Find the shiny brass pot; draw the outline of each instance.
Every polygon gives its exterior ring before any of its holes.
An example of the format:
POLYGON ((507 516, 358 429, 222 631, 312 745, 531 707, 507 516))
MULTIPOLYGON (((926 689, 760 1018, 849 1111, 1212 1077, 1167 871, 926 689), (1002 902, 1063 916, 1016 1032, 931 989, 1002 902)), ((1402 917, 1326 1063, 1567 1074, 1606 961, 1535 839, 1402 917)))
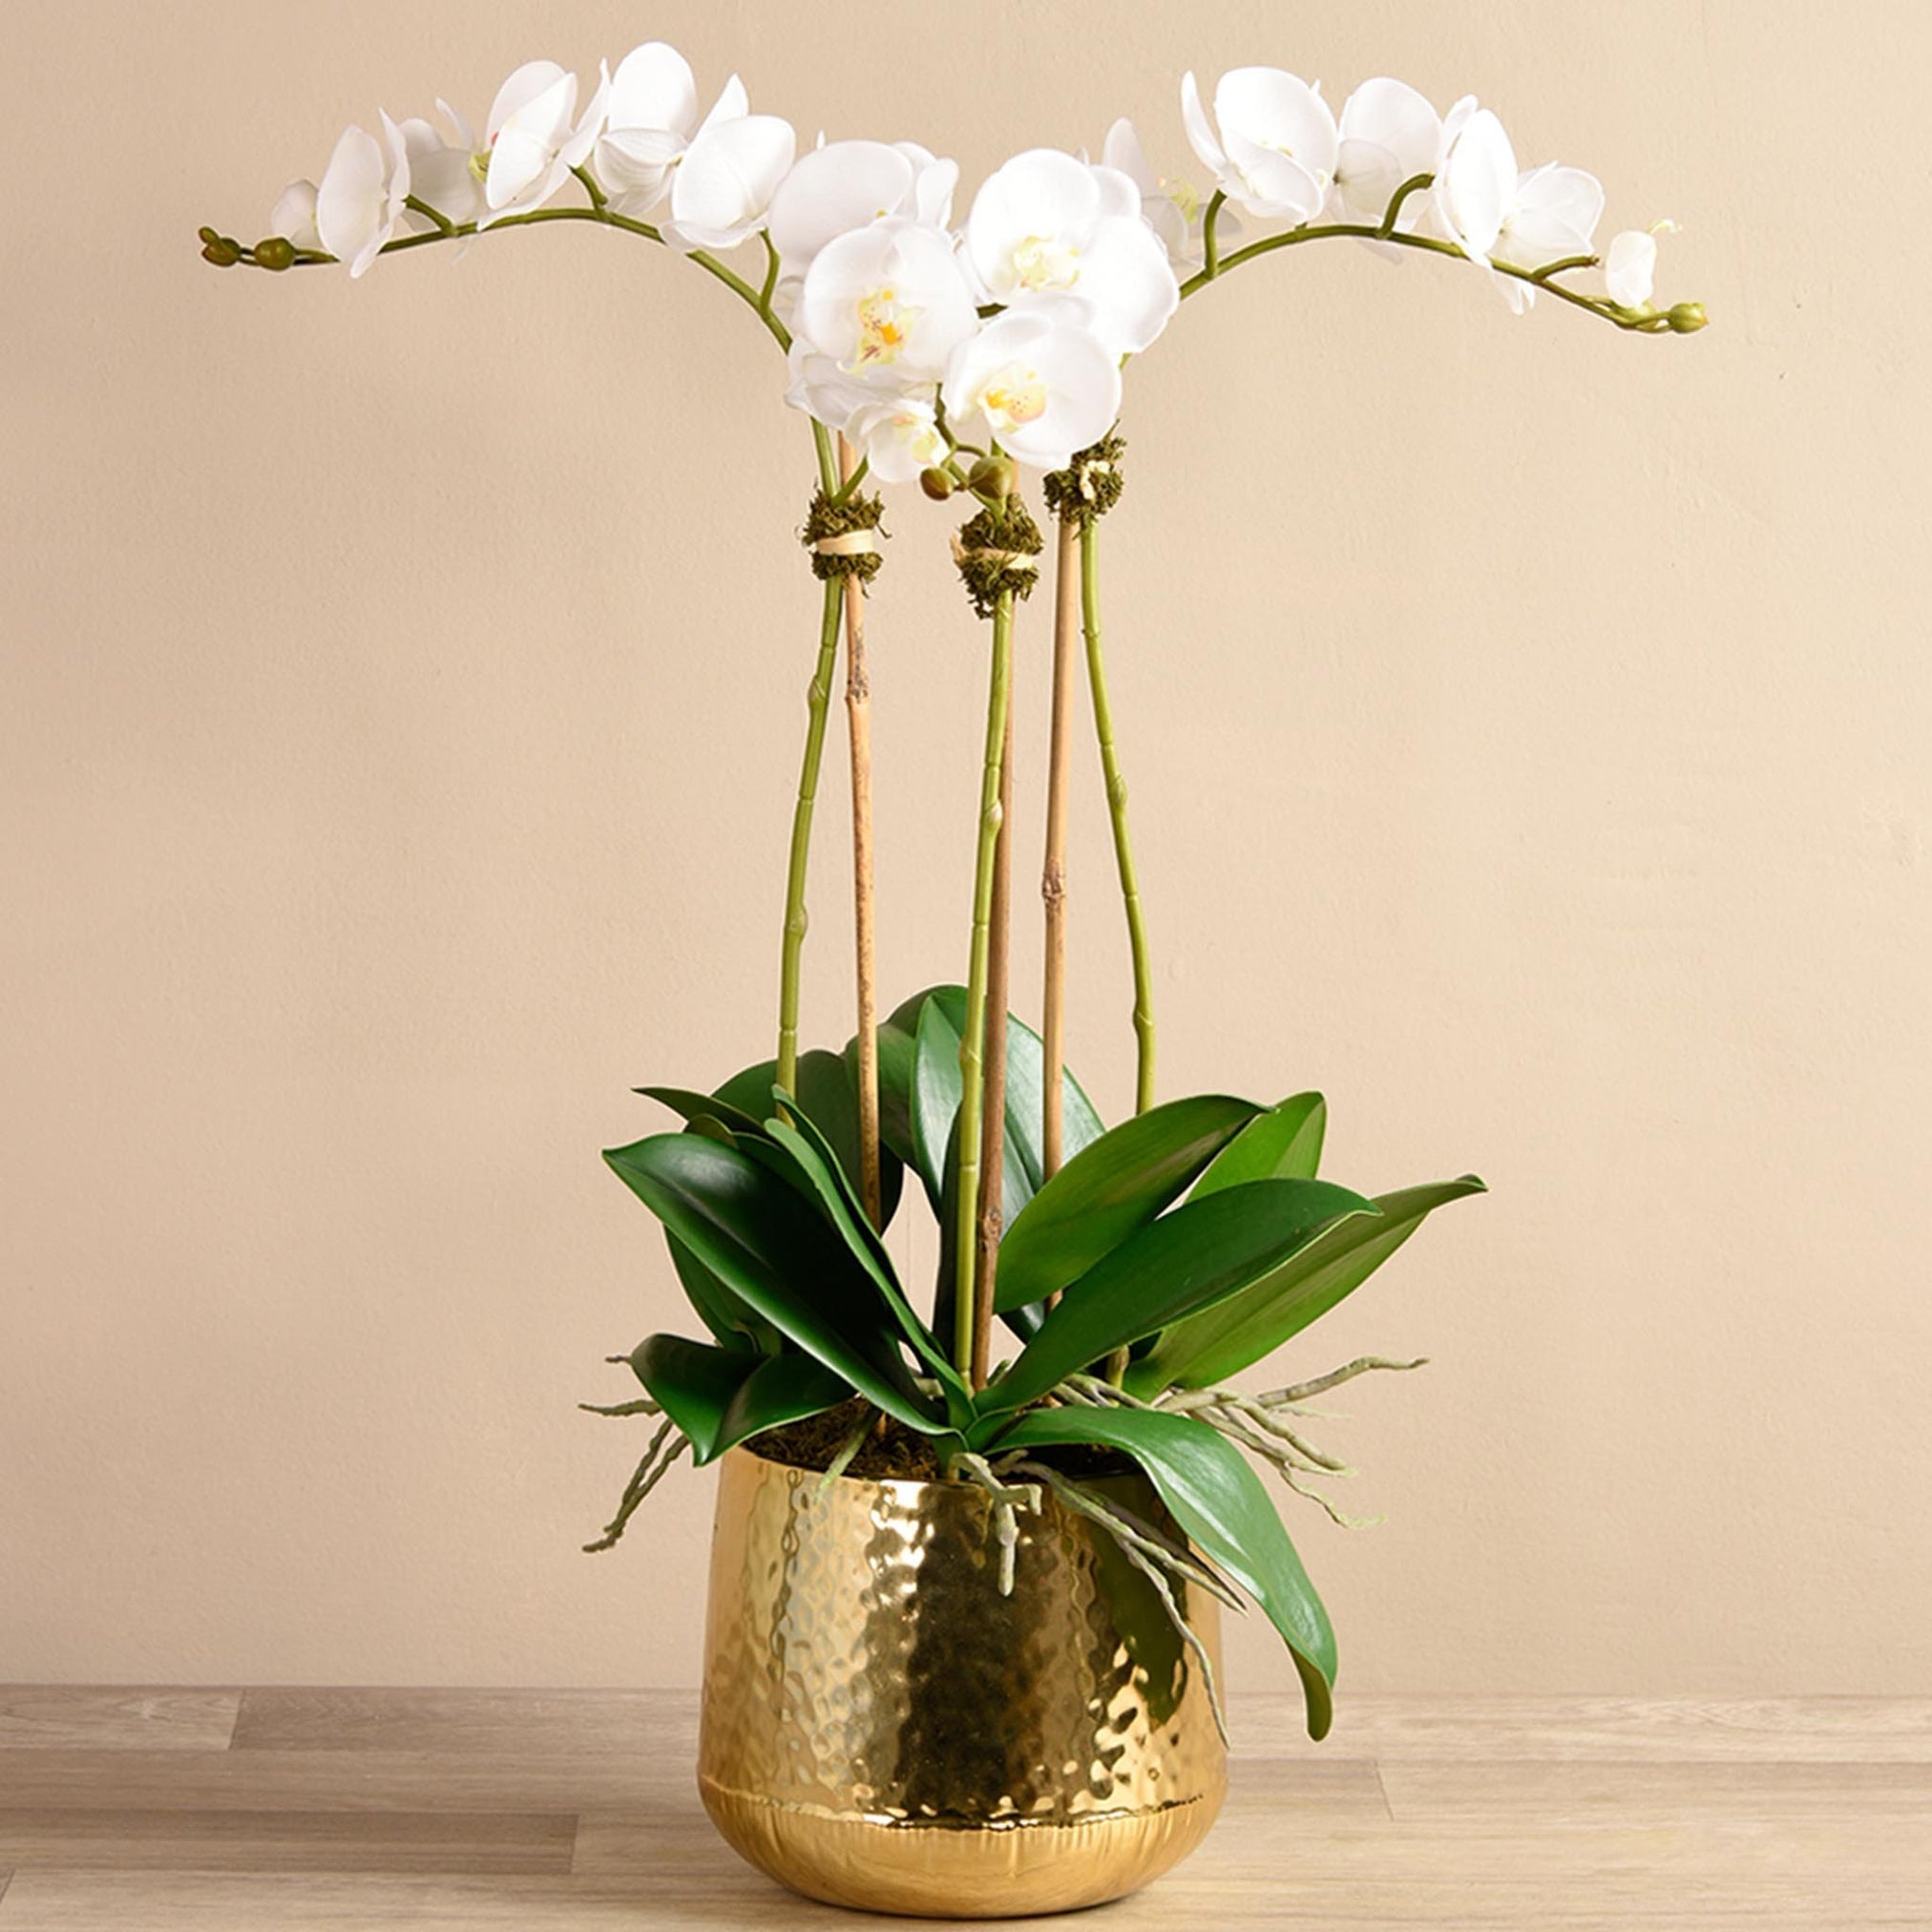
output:
MULTIPOLYGON (((699 1784, 708 1814, 730 1845, 768 1875, 808 1897, 872 1911, 948 1918, 1029 1916, 1094 1905, 1140 1888, 1194 1850, 1211 1827, 1226 1792, 1226 1758, 1201 1672, 1147 1585, 1106 1536, 1047 1499, 1042 1516, 1022 1514, 1012 1595, 998 1593, 999 1553, 986 1493, 966 1483, 827 1479, 735 1449, 722 1461, 708 1608, 699 1784)), ((1210 1655, 1218 1656, 1218 1606, 1176 1585, 1177 1600, 1210 1655)), ((1098 1484, 1145 1520, 1165 1520, 1145 1480, 1122 1475, 1098 1484)))

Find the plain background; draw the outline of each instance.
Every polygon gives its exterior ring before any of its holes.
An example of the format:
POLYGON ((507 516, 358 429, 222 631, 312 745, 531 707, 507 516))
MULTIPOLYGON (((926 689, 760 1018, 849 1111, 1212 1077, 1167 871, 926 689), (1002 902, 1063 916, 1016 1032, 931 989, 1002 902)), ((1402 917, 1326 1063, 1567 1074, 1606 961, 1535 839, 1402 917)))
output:
MULTIPOLYGON (((1429 1354, 1427 1372, 1354 1387, 1325 1438, 1363 1469, 1343 1500, 1387 1523, 1349 1536, 1283 1495, 1341 1633, 1345 1690, 1898 1693, 1932 1685, 1932 1361, 1926 515, 1924 20, 1903 5, 1549 4, 789 6, 113 4, 13 1, 0 24, 16 113, 0 255, 4 926, 0 933, 0 1678, 578 1684, 694 1681, 711 1480, 680 1474, 615 1555, 586 1559, 641 1440, 572 1406, 626 1393, 603 1357, 684 1316, 652 1224, 597 1159, 661 1119, 631 1085, 711 1082, 770 1049, 784 850, 818 598, 794 540, 812 470, 769 343, 708 280, 642 243, 575 228, 514 234, 345 275, 218 275, 196 260, 200 221, 254 238, 284 179, 321 171, 341 125, 455 100, 479 120, 501 75, 539 53, 586 69, 655 34, 812 135, 921 137, 977 178, 1019 146, 1098 144, 1122 112, 1180 170, 1179 74, 1270 61, 1346 89, 1379 71, 1497 106, 1525 157, 1589 164, 1609 185, 1607 232, 1674 215, 1660 293, 1708 302, 1715 326, 1695 340, 1628 338, 1550 303, 1516 321, 1472 270, 1326 244, 1246 271, 1187 309, 1128 379, 1129 495, 1106 532, 1115 695, 1158 964, 1163 1090, 1328 1091, 1334 1173, 1376 1189, 1476 1167, 1496 1191, 1442 1214, 1371 1288, 1262 1375, 1313 1373, 1364 1350, 1429 1354)), ((954 516, 906 493, 872 615, 883 975, 892 998, 963 970, 984 648, 943 557, 954 516)), ((1127 970, 1091 746, 1083 737, 1074 857, 1075 1063, 1112 1115, 1130 1098, 1127 970)), ((807 1034, 847 1034, 843 752, 830 753, 813 884, 807 1034)), ((1017 1002, 1036 1013, 1044 598, 1022 632, 1017 1002)), ((1236 1682, 1292 1683, 1266 1628, 1240 1630, 1236 1682)))

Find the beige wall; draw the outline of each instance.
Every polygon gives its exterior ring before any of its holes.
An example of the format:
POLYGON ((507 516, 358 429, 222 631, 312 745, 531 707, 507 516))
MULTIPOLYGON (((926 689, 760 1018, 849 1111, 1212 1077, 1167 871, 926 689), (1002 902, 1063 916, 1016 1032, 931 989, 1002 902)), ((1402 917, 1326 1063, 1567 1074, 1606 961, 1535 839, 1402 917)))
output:
MULTIPOLYGON (((1389 1522, 1355 1538, 1292 1516, 1334 1608, 1352 1687, 1747 1692, 1932 1688, 1928 1057, 1927 254, 1907 228, 1922 176, 1923 24, 1903 6, 1564 4, 787 6, 143 6, 12 0, 0 37, 16 118, 0 252, 4 867, 0 1150, 0 1678, 685 1683, 695 1672, 710 1480, 681 1477, 616 1556, 583 1559, 639 1445, 571 1404, 624 1393, 600 1357, 683 1317, 651 1225, 596 1157, 655 1120, 635 1082, 710 1080, 768 1048, 784 836, 816 599, 791 539, 810 471, 767 344, 708 282, 638 243, 566 230, 384 264, 365 282, 203 271, 191 237, 205 219, 252 238, 285 178, 321 167, 345 119, 469 103, 533 52, 586 64, 658 32, 808 132, 917 134, 978 172, 1026 142, 1093 143, 1124 110, 1178 165, 1177 74, 1262 58, 1345 85, 1378 70, 1495 103, 1529 151, 1594 165, 1619 225, 1676 215, 1665 285, 1717 318, 1697 341, 1627 339, 1550 304, 1519 323, 1467 272, 1329 247, 1284 257, 1194 304, 1129 382, 1132 491, 1109 535, 1117 691, 1159 963, 1165 1088, 1328 1089, 1337 1175, 1384 1186, 1477 1166, 1493 1181, 1286 1362, 1318 1369, 1364 1349, 1428 1353, 1427 1375, 1353 1391, 1332 1437, 1365 1469, 1348 1500, 1389 1522)), ((900 992, 961 966, 982 646, 941 561, 951 517, 909 497, 874 612, 885 975, 900 992)), ((1076 832, 1077 1061, 1109 1110, 1130 1091, 1124 949, 1094 784, 1076 832)), ((842 787, 830 782, 815 888, 808 1031, 844 1037, 842 787)), ((1043 612, 1023 637, 1022 859, 1036 851, 1043 612)), ((1289 1682, 1264 1630, 1237 1638, 1242 1681, 1289 1682)), ((1018 920, 1030 1011, 1038 916, 1018 920)))

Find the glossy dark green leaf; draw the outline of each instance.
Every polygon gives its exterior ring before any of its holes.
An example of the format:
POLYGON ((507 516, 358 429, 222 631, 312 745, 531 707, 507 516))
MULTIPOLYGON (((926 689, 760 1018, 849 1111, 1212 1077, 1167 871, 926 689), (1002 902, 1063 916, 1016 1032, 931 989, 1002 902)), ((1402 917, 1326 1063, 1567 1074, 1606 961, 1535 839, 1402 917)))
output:
POLYGON ((690 1304, 720 1344, 748 1346, 766 1354, 776 1353, 782 1342, 779 1332, 738 1295, 667 1228, 663 1230, 673 1263, 690 1304))
POLYGON ((1235 1135, 1262 1110, 1250 1102, 1211 1094, 1170 1102, 1110 1130, 1074 1155, 1007 1226, 1002 1244, 997 1280, 998 1303, 1003 1307, 1041 1301, 1063 1289, 1180 1197, 1235 1135))
POLYGON ((998 1441, 998 1451, 1080 1443, 1111 1445, 1128 1455, 1148 1474, 1173 1516, 1204 1555, 1254 1600, 1287 1643, 1303 1683, 1310 1737, 1319 1740, 1331 1728, 1336 1659, 1334 1638, 1328 1615, 1259 1477, 1232 1444, 1207 1424, 1188 1418, 1145 1409, 1039 1409, 1017 1418, 998 1441))
MULTIPOLYGON (((964 1027, 966 989, 951 984, 929 988, 906 1001, 880 1023, 877 1036, 880 1075, 882 1136, 906 1163, 914 1163, 912 1113, 912 1080, 919 1016, 928 1001, 936 999, 956 1036, 964 1027)), ((1040 1036, 1018 1018, 1008 1018, 1006 1120, 1010 1159, 1027 1178, 1029 1194, 1037 1186, 1041 1172, 1040 1144, 1044 1055, 1040 1036)), ((1072 1074, 1062 1071, 1062 1153, 1069 1158, 1102 1132, 1101 1118, 1072 1074)), ((847 1045, 847 1058, 856 1063, 856 1042, 847 1045)))
MULTIPOLYGON (((796 1100, 835 1152, 840 1168, 856 1190, 861 1185, 862 1164, 857 1093, 854 1073, 843 1056, 824 1049, 810 1049, 798 1056, 796 1100)), ((769 1114, 777 1062, 766 1060, 735 1075, 718 1089, 715 1098, 759 1124, 769 1114)), ((881 1178, 882 1223, 890 1227, 901 1194, 903 1172, 900 1158, 888 1144, 881 1144, 881 1178)))
POLYGON ((655 1334, 642 1341, 629 1357, 635 1374, 671 1419, 692 1440, 694 1461, 701 1465, 752 1436, 820 1412, 849 1398, 852 1391, 843 1379, 808 1355, 790 1350, 771 1357, 714 1347, 671 1334, 655 1334))
MULTIPOLYGON (((862 1208, 842 1182, 832 1154, 803 1111, 789 1124, 774 1118, 765 1124, 765 1133, 790 1158, 853 1255, 868 1271, 904 1336, 931 1372, 962 1406, 971 1392, 951 1362, 950 1355, 911 1307, 885 1248, 865 1219, 862 1208)), ((963 1413, 956 1412, 955 1420, 964 1420, 963 1413)))
POLYGON ((911 1073, 910 1102, 914 1158, 934 1214, 938 1215, 944 1195, 946 1157, 961 1098, 962 1077, 959 1061, 961 1036, 937 1000, 929 1001, 918 1017, 911 1073))
POLYGON ((1254 1180, 1280 1178, 1313 1179, 1318 1171, 1327 1118, 1325 1101, 1319 1093, 1308 1092, 1291 1097, 1249 1123, 1219 1153, 1196 1185, 1191 1198, 1199 1199, 1223 1188, 1254 1180))
POLYGON ((1344 1299, 1398 1249, 1436 1208, 1485 1190, 1483 1183, 1473 1175, 1447 1182, 1399 1190, 1376 1198, 1379 1219, 1352 1219, 1328 1229, 1269 1275, 1214 1307, 1177 1322, 1162 1334, 1150 1352, 1131 1366, 1125 1386, 1147 1398, 1169 1386, 1205 1387, 1222 1383, 1279 1347, 1344 1299))
POLYGON ((914 1428, 931 1433, 944 1428, 899 1354, 895 1323, 872 1280, 824 1216, 796 1187, 745 1152, 683 1133, 655 1136, 604 1155, 611 1166, 697 1257, 759 1313, 880 1408, 914 1428))
POLYGON ((757 1132, 759 1127, 759 1116, 748 1113, 718 1096, 671 1086, 646 1086, 634 1089, 638 1094, 657 1101, 679 1114, 688 1124, 705 1117, 717 1119, 735 1132, 757 1132))
POLYGON ((1183 1207, 1135 1231, 1072 1283, 1006 1375, 982 1391, 975 1403, 982 1415, 1014 1410, 1047 1394, 1063 1377, 1199 1309, 1208 1308, 1266 1275, 1338 1216, 1375 1213, 1372 1204, 1349 1190, 1322 1181, 1280 1180, 1250 1182, 1183 1207))

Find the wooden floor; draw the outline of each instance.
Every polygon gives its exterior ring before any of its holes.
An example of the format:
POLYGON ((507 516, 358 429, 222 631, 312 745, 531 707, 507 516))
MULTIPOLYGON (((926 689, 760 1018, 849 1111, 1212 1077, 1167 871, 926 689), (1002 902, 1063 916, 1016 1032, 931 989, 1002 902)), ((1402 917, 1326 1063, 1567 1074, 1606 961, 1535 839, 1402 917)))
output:
MULTIPOLYGON (((851 1918, 784 1894, 740 1862, 713 1837, 691 1788, 696 1712, 687 1693, 0 1688, 0 1932, 378 1932, 378 1928, 788 1928, 929 1923, 851 1918)), ((1932 1929, 1932 1699, 1673 1703, 1532 1698, 1422 1700, 1347 1699, 1333 1740, 1311 1748, 1285 1700, 1236 1701, 1233 1793, 1214 1838, 1189 1864, 1149 1892, 1079 1922, 1115 1932, 1137 1928, 1448 1928, 1484 1932, 1577 1928, 1932 1929)))

